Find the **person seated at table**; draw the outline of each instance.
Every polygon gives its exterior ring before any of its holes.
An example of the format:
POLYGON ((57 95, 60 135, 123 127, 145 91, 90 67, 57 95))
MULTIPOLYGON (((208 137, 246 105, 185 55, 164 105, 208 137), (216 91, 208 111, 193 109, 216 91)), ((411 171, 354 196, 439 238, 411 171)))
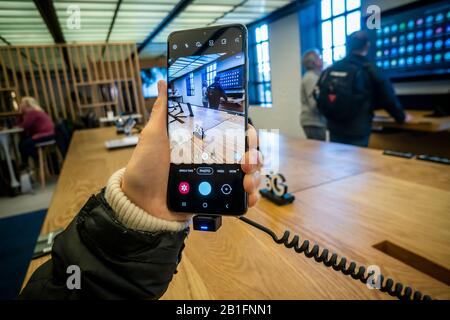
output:
MULTIPOLYGON (((167 206, 167 190, 170 160, 170 150, 167 132, 167 84, 162 80, 158 82, 159 95, 154 105, 150 120, 141 133, 140 139, 126 167, 119 170, 111 176, 105 188, 91 197, 63 233, 56 237, 52 250, 52 258, 37 269, 21 293, 19 299, 158 299, 164 294, 180 261, 185 239, 189 231, 188 225, 191 216, 170 211, 167 206), (76 281, 71 280, 75 274, 68 269, 69 266, 78 266, 81 274, 80 288, 76 289, 76 281)), ((249 206, 253 206, 259 198, 258 187, 260 180, 261 155, 256 149, 256 131, 252 128, 248 133, 249 149, 244 156, 241 166, 246 174, 243 183, 244 188, 248 195, 249 206)))
POLYGON ((220 76, 216 76, 213 83, 207 88, 207 93, 209 104, 209 108, 214 109, 218 109, 220 104, 220 99, 222 98, 226 101, 228 101, 228 98, 220 83, 220 76))
POLYGON ((19 149, 21 156, 21 169, 25 169, 28 165, 28 161, 31 156, 37 162, 37 152, 35 146, 38 143, 49 141, 54 139, 55 127, 53 122, 49 115, 41 108, 36 100, 32 97, 23 97, 21 100, 20 106, 22 114, 19 119, 18 126, 24 129, 23 135, 19 144, 19 149))

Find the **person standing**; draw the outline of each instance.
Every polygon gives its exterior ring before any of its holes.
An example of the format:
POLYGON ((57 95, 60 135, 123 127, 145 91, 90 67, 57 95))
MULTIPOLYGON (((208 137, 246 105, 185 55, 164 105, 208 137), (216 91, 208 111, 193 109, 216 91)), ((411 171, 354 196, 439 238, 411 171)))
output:
POLYGON ((204 108, 208 108, 208 102, 207 89, 207 85, 208 84, 204 83, 202 85, 202 103, 204 108))
POLYGON ((363 31, 358 31, 353 33, 348 37, 347 44, 348 55, 343 59, 337 62, 323 72, 319 80, 317 88, 317 101, 318 109, 325 115, 330 136, 330 141, 364 147, 368 147, 374 113, 375 108, 383 108, 399 123, 409 122, 412 118, 409 114, 405 113, 402 106, 396 96, 392 83, 382 72, 367 59, 370 43, 367 33, 363 31))
POLYGON ((326 139, 326 118, 321 114, 317 108, 317 105, 313 95, 314 89, 318 81, 323 65, 319 51, 315 49, 309 50, 303 55, 302 63, 303 67, 306 71, 303 77, 301 87, 301 111, 300 122, 307 138, 307 139, 311 139, 325 141, 326 139))
POLYGON ((216 76, 213 83, 207 88, 207 93, 209 104, 209 108, 217 110, 219 107, 220 103, 220 99, 222 98, 226 101, 228 101, 228 98, 220 83, 220 76, 216 76))

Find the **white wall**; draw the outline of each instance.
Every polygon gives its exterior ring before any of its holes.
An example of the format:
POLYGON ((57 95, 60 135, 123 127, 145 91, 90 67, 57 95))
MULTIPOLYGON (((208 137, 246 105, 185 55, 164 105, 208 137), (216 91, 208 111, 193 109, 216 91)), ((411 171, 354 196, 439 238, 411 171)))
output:
POLYGON ((300 89, 301 77, 300 54, 300 42, 298 18, 298 14, 294 13, 274 22, 269 25, 269 35, 272 88, 272 96, 273 104, 272 108, 254 107, 249 107, 249 115, 257 128, 262 129, 279 129, 281 133, 294 137, 304 137, 303 131, 301 130, 299 121, 300 109, 300 89))
POLYGON ((174 81, 174 86, 177 90, 183 97, 183 103, 190 103, 197 106, 202 106, 202 76, 201 72, 202 68, 194 72, 194 96, 188 96, 186 88, 186 76, 183 76, 178 79, 174 81))

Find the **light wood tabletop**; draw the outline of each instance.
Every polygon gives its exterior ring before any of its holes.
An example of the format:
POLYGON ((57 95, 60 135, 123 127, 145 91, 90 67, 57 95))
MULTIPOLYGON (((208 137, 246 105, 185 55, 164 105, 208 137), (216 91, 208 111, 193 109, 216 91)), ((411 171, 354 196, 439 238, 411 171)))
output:
POLYGON ((372 124, 376 127, 378 126, 390 128, 395 128, 409 130, 431 132, 439 132, 443 131, 450 130, 450 116, 440 117, 430 117, 432 111, 410 110, 406 111, 413 117, 411 122, 407 123, 400 124, 396 123, 394 119, 388 115, 387 111, 381 110, 377 110, 372 124))
MULTIPOLYGON (((450 264, 450 167, 422 161, 383 156, 381 151, 279 136, 280 167, 296 200, 290 205, 279 207, 263 199, 247 213, 248 217, 272 229, 280 235, 286 229, 360 264, 378 266, 384 275, 438 299, 450 299, 449 274, 450 264), (407 250, 439 267, 439 280, 373 247, 385 241, 407 250)), ((235 218, 223 218, 223 224, 219 232, 213 233, 192 231, 187 239, 182 261, 163 299, 394 299, 381 291, 368 289, 365 285, 293 251, 277 244, 267 235, 235 218)), ((98 192, 113 172, 126 164, 133 149, 107 151, 104 146, 105 140, 117 138, 113 128, 102 128, 75 132, 41 233, 67 226, 91 194, 98 192)), ((49 258, 49 256, 31 261, 25 283, 36 268, 49 258)))

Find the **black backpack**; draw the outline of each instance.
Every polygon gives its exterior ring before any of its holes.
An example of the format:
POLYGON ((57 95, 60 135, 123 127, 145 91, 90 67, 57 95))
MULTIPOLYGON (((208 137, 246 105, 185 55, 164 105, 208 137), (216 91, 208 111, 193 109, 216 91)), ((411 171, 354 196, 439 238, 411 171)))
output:
POLYGON ((371 93, 367 88, 368 74, 370 75, 370 64, 358 64, 343 60, 335 64, 324 71, 318 81, 315 91, 315 97, 317 101, 317 106, 320 112, 328 119, 338 121, 345 121, 350 120, 355 117, 362 109, 367 108, 370 103, 371 97, 371 93))

